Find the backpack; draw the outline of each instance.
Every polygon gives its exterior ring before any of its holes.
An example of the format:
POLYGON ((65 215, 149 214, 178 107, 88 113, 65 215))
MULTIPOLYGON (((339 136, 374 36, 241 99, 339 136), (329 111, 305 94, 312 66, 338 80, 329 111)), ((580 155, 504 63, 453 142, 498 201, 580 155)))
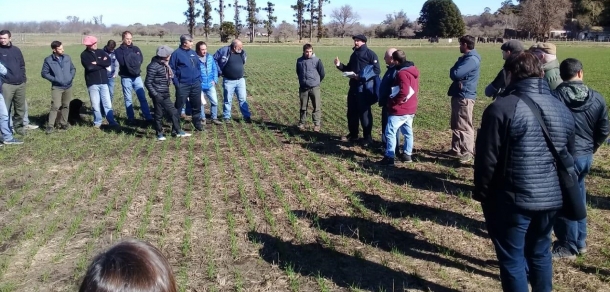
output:
POLYGON ((133 52, 129 52, 124 58, 125 64, 126 69, 129 74, 133 76, 139 76, 141 72, 141 62, 140 58, 137 54, 133 52))

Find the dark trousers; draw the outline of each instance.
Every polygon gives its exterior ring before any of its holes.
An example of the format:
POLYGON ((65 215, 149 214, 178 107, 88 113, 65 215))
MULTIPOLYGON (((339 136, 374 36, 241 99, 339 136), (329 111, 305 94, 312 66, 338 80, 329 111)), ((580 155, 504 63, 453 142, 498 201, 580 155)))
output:
MULTIPOLYGON (((18 133, 23 133, 24 122, 24 118, 26 110, 26 83, 16 85, 4 83, 2 86, 2 91, 7 109, 9 113, 14 105, 13 124, 14 129, 18 133)), ((10 114, 9 115, 10 120, 10 114)))
POLYGON ((187 102, 187 97, 192 109, 192 122, 195 128, 199 130, 203 129, 202 128, 201 121, 201 95, 202 91, 200 81, 192 84, 185 84, 181 83, 175 86, 176 90, 176 94, 175 109, 182 109, 183 105, 187 102))
POLYGON ((317 86, 312 88, 306 89, 299 89, 300 107, 300 115, 299 124, 305 124, 306 120, 308 106, 310 99, 313 107, 312 114, 312 119, 315 126, 320 126, 321 120, 321 107, 320 88, 321 87, 317 86))
POLYGON ((172 103, 170 98, 168 95, 167 97, 158 99, 152 96, 152 100, 154 107, 154 125, 157 136, 163 134, 163 117, 165 116, 172 124, 172 134, 177 134, 181 132, 180 120, 179 119, 178 112, 172 103))
POLYGON ((557 215, 557 211, 530 211, 520 210, 508 205, 489 204, 483 204, 483 211, 489 235, 494 245, 500 268, 500 275, 503 291, 520 292, 529 292, 528 279, 532 287, 532 292, 550 292, 552 288, 552 260, 550 248, 551 244, 551 231, 557 215))
POLYGON ((373 120, 370 103, 364 98, 363 94, 359 91, 357 86, 351 86, 348 92, 347 103, 347 118, 348 122, 349 136, 355 138, 359 136, 359 121, 363 129, 363 136, 365 140, 372 140, 372 136, 373 120))
MULTIPOLYGON (((384 145, 383 148, 385 152, 387 140, 386 142, 385 140, 385 132, 387 127, 389 114, 388 113, 388 109, 385 105, 382 108, 381 120, 382 126, 382 140, 384 145)), ((395 153, 397 154, 399 153, 400 137, 399 135, 396 135, 396 142, 395 153)))
POLYGON ((63 89, 63 88, 52 87, 52 99, 51 106, 49 114, 47 127, 54 127, 59 113, 60 118, 58 123, 63 126, 68 126, 69 105, 72 99, 72 88, 63 89))

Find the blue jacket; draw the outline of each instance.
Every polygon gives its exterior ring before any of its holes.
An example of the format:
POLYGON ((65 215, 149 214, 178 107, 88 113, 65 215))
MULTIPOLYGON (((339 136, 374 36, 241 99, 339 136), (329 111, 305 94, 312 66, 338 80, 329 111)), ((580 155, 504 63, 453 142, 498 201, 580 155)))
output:
POLYGON ((218 67, 211 54, 206 54, 206 63, 200 61, 199 59, 200 64, 201 78, 201 84, 202 90, 207 90, 215 86, 211 82, 218 83, 218 67))
POLYGON ((51 82, 51 86, 65 89, 70 88, 74 79, 76 71, 70 56, 65 53, 61 59, 59 59, 52 54, 45 58, 41 72, 41 76, 45 79, 51 82))
MULTIPOLYGON (((217 63, 218 67, 218 76, 221 76, 224 67, 228 61, 231 53, 231 45, 219 48, 213 56, 214 59, 217 63)), ((244 66, 245 64, 247 59, 247 55, 245 50, 242 49, 241 56, 243 60, 244 66)))
POLYGON ((476 99, 477 89, 480 73, 480 68, 481 58, 477 51, 473 49, 459 58, 455 64, 450 70, 450 76, 452 83, 449 88, 447 95, 453 97, 461 97, 471 99, 476 99))
POLYGON ((194 50, 190 49, 186 50, 181 47, 173 52, 169 61, 169 65, 173 72, 174 73, 173 84, 177 86, 180 84, 186 84, 201 83, 201 75, 200 62, 198 56, 194 50))
POLYGON ((111 62, 111 68, 109 72, 108 70, 108 78, 113 78, 113 77, 117 72, 118 71, 120 66, 118 60, 116 56, 116 50, 113 50, 111 53, 107 48, 105 46, 103 50, 109 55, 111 62))

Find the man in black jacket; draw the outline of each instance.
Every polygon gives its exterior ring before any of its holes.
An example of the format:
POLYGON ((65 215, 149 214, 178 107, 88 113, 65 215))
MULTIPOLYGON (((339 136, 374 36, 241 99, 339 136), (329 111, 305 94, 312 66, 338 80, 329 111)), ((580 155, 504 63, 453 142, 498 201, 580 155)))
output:
POLYGON ((42 77, 51 82, 51 90, 52 102, 47 124, 46 133, 49 134, 53 132, 58 114, 61 113, 59 124, 60 129, 66 130, 69 126, 68 121, 69 109, 69 105, 72 99, 72 83, 75 76, 76 70, 69 55, 64 54, 64 49, 62 43, 58 41, 52 41, 51 46, 53 53, 44 60, 41 72, 42 77))
POLYGON ((358 74, 368 65, 372 65, 374 74, 380 75, 380 67, 377 55, 366 46, 367 38, 363 35, 353 35, 354 45, 353 52, 350 57, 348 64, 342 64, 337 56, 333 62, 339 71, 354 73, 346 76, 350 77, 349 84, 349 89, 347 99, 347 114, 349 134, 341 140, 354 142, 358 140, 359 134, 359 127, 358 123, 360 120, 363 130, 363 146, 368 148, 372 143, 372 136, 373 120, 370 101, 366 99, 363 93, 366 80, 362 80, 358 74))
MULTIPOLYGON (((582 200, 586 202, 585 177, 590 171, 593 160, 593 155, 604 142, 610 133, 607 107, 604 97, 598 92, 590 88, 583 83, 583 65, 578 59, 568 58, 560 64, 560 75, 563 82, 552 93, 569 108, 574 115, 576 132, 574 161, 580 187, 582 200)), ((554 230, 557 239, 553 248, 553 257, 557 259, 564 258, 575 259, 577 254, 584 254, 587 250, 586 241, 587 231, 587 223, 586 218, 578 221, 571 221, 559 215, 554 230)))
POLYGON ((529 291, 527 274, 529 269, 529 279, 533 291, 552 291, 551 231, 557 215, 563 204, 562 192, 554 157, 546 143, 540 123, 522 97, 528 97, 536 104, 547 127, 554 145, 560 151, 567 149, 567 159, 572 159, 575 128, 572 113, 558 100, 552 96, 548 82, 543 78, 544 74, 540 60, 531 53, 527 52, 509 57, 504 65, 507 87, 503 94, 485 109, 476 141, 476 148, 473 198, 481 203, 489 235, 494 245, 499 263, 502 286, 504 291, 529 291))
MULTIPOLYGON (((506 88, 504 70, 502 69, 497 75, 495 79, 485 88, 485 95, 494 99, 506 88)), ((502 44, 501 48, 503 61, 505 60, 510 56, 514 54, 518 54, 524 51, 524 47, 520 40, 510 40, 502 44)))

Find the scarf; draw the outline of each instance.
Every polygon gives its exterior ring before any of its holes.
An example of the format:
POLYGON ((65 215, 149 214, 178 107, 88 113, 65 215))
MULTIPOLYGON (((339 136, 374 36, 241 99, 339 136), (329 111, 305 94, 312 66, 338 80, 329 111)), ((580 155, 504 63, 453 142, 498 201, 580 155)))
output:
POLYGON ((168 85, 170 85, 174 75, 172 70, 168 63, 168 60, 164 60, 162 59, 161 58, 160 63, 164 65, 166 74, 166 78, 168 79, 168 85))

